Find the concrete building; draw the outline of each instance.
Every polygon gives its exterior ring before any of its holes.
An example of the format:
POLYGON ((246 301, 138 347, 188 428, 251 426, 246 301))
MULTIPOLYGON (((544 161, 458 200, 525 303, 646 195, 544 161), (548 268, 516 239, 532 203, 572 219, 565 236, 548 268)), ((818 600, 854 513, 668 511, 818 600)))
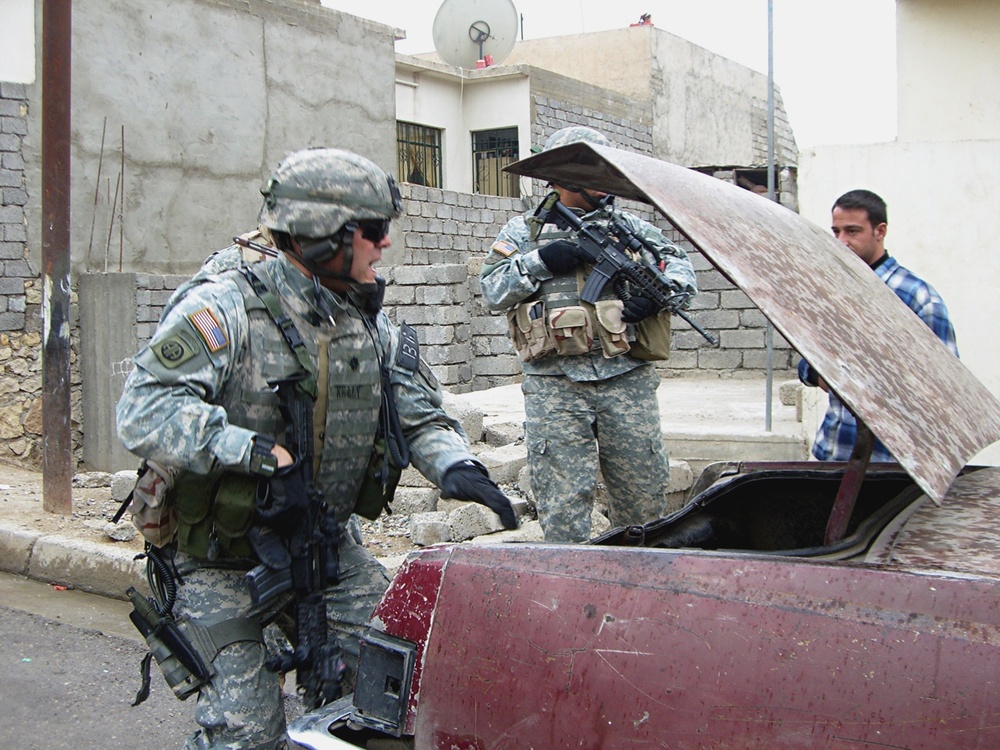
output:
MULTIPOLYGON (((954 324, 962 360, 994 394, 1000 395, 1000 348, 996 342, 996 321, 1000 319, 1000 254, 996 249, 1000 226, 1000 5, 994 0, 897 0, 897 139, 891 142, 863 145, 815 147, 802 152, 799 185, 801 214, 826 227, 834 199, 847 190, 862 187, 880 193, 890 208, 886 247, 898 260, 933 284, 947 303, 954 324)), ((864 117, 864 100, 881 94, 868 88, 865 80, 847 81, 837 93, 838 105, 855 107, 859 116, 864 117)), ((1000 464, 1000 445, 985 450, 977 460, 1000 464)))

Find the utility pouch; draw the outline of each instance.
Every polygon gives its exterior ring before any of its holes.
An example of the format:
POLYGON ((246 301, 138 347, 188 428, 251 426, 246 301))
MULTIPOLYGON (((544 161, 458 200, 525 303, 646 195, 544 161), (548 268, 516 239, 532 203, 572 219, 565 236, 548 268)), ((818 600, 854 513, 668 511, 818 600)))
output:
MULTIPOLYGON (((212 645, 206 650, 203 643, 195 646, 178 623, 170 614, 160 615, 149 600, 130 587, 126 593, 133 605, 133 610, 129 614, 130 619, 143 636, 166 681, 178 699, 184 700, 194 693, 214 675, 211 663, 214 654, 212 645)), ((144 684, 148 685, 148 659, 143 666, 144 684)))
POLYGON ((384 438, 377 438, 355 503, 354 513, 374 521, 391 502, 401 477, 402 472, 386 455, 388 447, 384 438), (387 477, 382 476, 383 469, 388 473, 387 477))
POLYGON ((627 338, 627 325, 622 319, 623 303, 619 300, 599 300, 594 304, 597 323, 597 330, 604 356, 610 358, 629 352, 631 347, 627 338))
POLYGON ((671 316, 669 312, 665 311, 645 319, 635 326, 635 341, 632 345, 630 354, 639 359, 650 361, 660 361, 669 359, 670 353, 671 331, 671 316))
POLYGON ((548 312, 548 321, 550 330, 556 346, 556 353, 561 356, 568 356, 585 354, 589 352, 592 346, 594 333, 592 329, 591 317, 583 306, 568 306, 554 309, 548 312))
POLYGON ((156 547, 163 547, 172 541, 177 530, 178 522, 177 511, 171 500, 171 493, 177 474, 176 470, 151 461, 144 461, 139 470, 136 484, 129 496, 129 504, 127 509, 131 516, 133 523, 148 543, 156 547))
POLYGON ((509 334, 521 361, 528 362, 556 351, 556 346, 546 328, 544 316, 544 303, 537 300, 521 303, 507 313, 509 334))

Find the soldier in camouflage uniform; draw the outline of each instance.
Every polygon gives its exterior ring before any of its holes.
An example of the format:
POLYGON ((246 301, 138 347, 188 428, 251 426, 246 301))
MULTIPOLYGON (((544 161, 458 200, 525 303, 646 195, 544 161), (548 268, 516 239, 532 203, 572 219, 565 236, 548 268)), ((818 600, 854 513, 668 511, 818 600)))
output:
MULTIPOLYGON (((493 244, 479 276, 484 299, 491 310, 507 312, 510 333, 523 365, 527 447, 531 485, 546 541, 577 542, 589 539, 598 470, 603 474, 609 497, 609 518, 614 526, 645 523, 664 514, 669 476, 668 458, 663 444, 656 391, 660 379, 651 361, 669 356, 670 312, 658 313, 653 301, 635 295, 623 303, 609 284, 595 306, 580 301, 580 290, 590 268, 570 233, 541 222, 531 213, 509 220, 493 244)), ((685 251, 667 240, 657 228, 625 212, 615 211, 610 203, 597 203, 606 194, 553 185, 562 202, 586 222, 606 223, 612 212, 645 241, 644 259, 689 297, 697 292, 695 274, 685 251)), ((581 141, 610 145, 603 135, 588 127, 567 127, 551 135, 543 150, 581 141)))
MULTIPOLYGON (((388 395, 413 465, 449 497, 479 502, 497 511, 506 527, 517 527, 511 505, 472 453, 460 424, 443 412, 440 385, 421 358, 413 329, 393 325, 380 307, 385 284, 374 269, 389 241, 389 223, 403 207, 394 180, 368 159, 338 149, 309 149, 287 156, 261 190, 265 200, 259 218, 279 251, 273 259, 248 265, 236 245, 218 253, 171 297, 151 342, 139 352, 117 408, 118 435, 129 450, 147 459, 147 487, 166 487, 164 505, 172 516, 157 540, 179 576, 174 616, 208 624, 231 624, 230 632, 257 632, 280 613, 253 611, 245 574, 261 560, 260 539, 283 538, 261 507, 259 488, 250 504, 224 506, 222 486, 267 487, 273 492, 296 460, 282 444, 285 423, 271 382, 300 377, 313 386, 316 428, 314 486, 344 526, 354 511, 380 454, 375 450, 388 395)), ((283 744, 285 722, 277 674, 265 669, 266 648, 261 636, 233 636, 210 659, 217 674, 199 690, 196 718, 201 727, 186 743, 185 748, 275 748, 283 744)), ((346 666, 345 689, 352 688, 361 632, 389 581, 383 566, 348 533, 339 533, 339 583, 325 592, 330 631, 342 644, 346 666)))

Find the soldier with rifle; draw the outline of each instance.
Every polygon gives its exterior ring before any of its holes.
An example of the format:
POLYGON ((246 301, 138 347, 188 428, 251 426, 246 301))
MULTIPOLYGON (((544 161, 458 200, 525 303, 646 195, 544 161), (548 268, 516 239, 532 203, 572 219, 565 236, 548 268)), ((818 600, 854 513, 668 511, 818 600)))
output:
POLYGON ((171 687, 181 699, 197 694, 197 729, 184 748, 280 748, 286 728, 278 674, 293 669, 306 707, 320 706, 353 688, 360 635, 389 580, 383 567, 343 528, 354 512, 375 519, 390 499, 401 471, 410 462, 449 497, 482 503, 497 512, 506 528, 518 525, 510 503, 471 452, 460 424, 443 412, 440 385, 421 357, 414 330, 393 324, 381 309, 385 282, 375 271, 403 202, 393 179, 368 159, 339 149, 319 148, 296 152, 284 159, 262 188, 261 238, 246 235, 215 255, 171 296, 151 342, 139 352, 117 409, 118 434, 127 448, 145 459, 129 510, 146 538, 152 600, 130 590, 135 610, 131 615, 171 687), (261 629, 274 621, 284 629, 292 648, 269 654, 261 629), (241 244, 274 256, 260 263, 245 263, 241 244))
MULTIPOLYGON (((640 524, 664 515, 669 474, 668 458, 663 442, 656 391, 660 380, 652 362, 669 358, 671 314, 680 313, 697 290, 695 275, 686 253, 650 224, 613 206, 613 196, 571 185, 551 185, 552 191, 536 210, 510 220, 492 244, 479 278, 487 307, 508 316, 508 330, 523 366, 527 448, 531 486, 546 541, 577 542, 589 539, 599 469, 603 475, 609 498, 609 518, 613 526, 640 524)), ((573 126, 554 132, 542 150, 582 141, 611 146, 606 137, 592 128, 573 126)))

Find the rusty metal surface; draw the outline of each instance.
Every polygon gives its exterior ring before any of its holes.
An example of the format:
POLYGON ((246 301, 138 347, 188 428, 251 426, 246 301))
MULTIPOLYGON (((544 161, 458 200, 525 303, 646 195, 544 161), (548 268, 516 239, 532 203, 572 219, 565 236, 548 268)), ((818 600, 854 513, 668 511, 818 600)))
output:
POLYGON ((597 188, 652 204, 690 240, 723 274, 744 291, 789 342, 813 365, 845 403, 868 424, 915 480, 936 501, 940 501, 957 472, 979 451, 1000 438, 1000 402, 956 359, 933 334, 860 259, 837 242, 830 233, 789 210, 736 186, 650 157, 587 143, 577 143, 524 159, 506 168, 512 172, 572 186, 597 188))
MULTIPOLYGON (((1000 747, 1000 604, 994 580, 931 576, 862 566, 675 551, 546 545, 459 546, 430 551, 428 580, 443 572, 422 661, 421 697, 414 722, 415 746, 419 748, 659 748, 804 748, 904 747, 916 750, 1000 747)), ((408 566, 408 575, 421 579, 422 554, 408 566)))
POLYGON ((902 569, 917 571, 931 571, 945 575, 992 576, 1000 580, 1000 467, 988 467, 958 477, 951 487, 941 508, 926 502, 909 517, 901 519, 899 525, 884 532, 874 546, 867 560, 874 563, 891 564, 902 569))

